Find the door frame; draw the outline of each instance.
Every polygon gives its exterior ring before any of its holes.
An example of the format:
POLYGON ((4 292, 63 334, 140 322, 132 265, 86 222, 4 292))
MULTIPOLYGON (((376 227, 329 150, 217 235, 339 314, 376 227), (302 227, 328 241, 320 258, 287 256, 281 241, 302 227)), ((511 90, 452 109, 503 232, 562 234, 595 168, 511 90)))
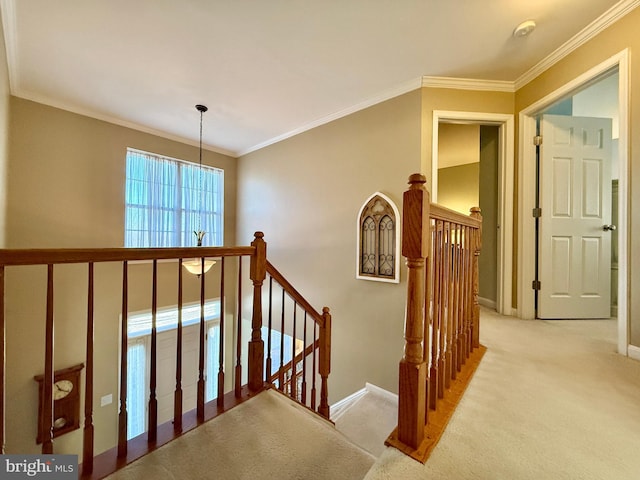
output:
POLYGON ((515 126, 514 115, 493 113, 433 110, 432 153, 432 175, 431 198, 433 202, 437 202, 438 184, 438 133, 439 123, 475 124, 480 125, 493 125, 499 127, 498 168, 498 206, 497 219, 499 227, 496 270, 497 276, 497 288, 496 309, 498 313, 506 315, 513 315, 512 299, 513 273, 513 210, 514 184, 515 126))
POLYGON ((617 67, 619 75, 618 96, 619 130, 619 145, 618 254, 619 263, 618 280, 618 353, 628 356, 628 302, 627 295, 628 273, 628 211, 629 131, 629 50, 625 49, 601 63, 519 112, 518 194, 517 198, 518 216, 517 264, 518 268, 517 283, 517 316, 526 319, 535 319, 534 291, 531 286, 535 276, 535 224, 532 212, 535 205, 535 161, 536 149, 532 140, 536 133, 536 116, 549 106, 569 95, 580 87, 593 81, 607 72, 617 67))

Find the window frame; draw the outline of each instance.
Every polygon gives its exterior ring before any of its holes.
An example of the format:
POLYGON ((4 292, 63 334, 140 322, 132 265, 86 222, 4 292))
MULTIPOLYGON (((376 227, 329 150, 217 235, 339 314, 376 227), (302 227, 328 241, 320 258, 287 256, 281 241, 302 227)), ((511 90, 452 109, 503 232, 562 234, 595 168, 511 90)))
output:
MULTIPOLYGON (((398 209, 395 203, 386 195, 380 192, 375 192, 366 199, 358 212, 356 229, 357 233, 356 250, 356 279, 390 283, 400 283, 400 231, 399 224, 401 217, 398 209), (362 233, 363 223, 366 218, 365 214, 368 208, 377 197, 384 202, 390 207, 391 211, 387 211, 387 215, 391 216, 394 224, 394 229, 393 236, 395 245, 393 249, 394 255, 393 265, 394 265, 394 276, 381 276, 378 274, 362 274, 362 233)), ((376 266, 378 266, 379 258, 376 258, 376 266)))
POLYGON ((184 183, 183 178, 183 168, 195 168, 214 173, 219 181, 217 202, 220 206, 219 210, 210 214, 214 217, 219 216, 219 223, 220 229, 218 242, 212 241, 211 245, 206 244, 209 239, 216 239, 215 232, 206 231, 204 246, 223 246, 224 242, 225 231, 224 227, 225 213, 225 186, 224 169, 217 167, 197 163, 177 158, 133 148, 127 147, 125 158, 124 206, 123 244, 125 248, 149 248, 164 247, 173 248, 190 247, 196 245, 196 236, 191 237, 183 231, 183 218, 187 210, 202 215, 203 210, 201 204, 198 209, 188 208, 188 205, 182 204, 181 195, 184 183), (174 229, 171 233, 176 244, 154 245, 147 247, 127 244, 128 233, 127 226, 127 220, 130 209, 143 207, 149 212, 150 206, 130 203, 127 195, 129 178, 127 172, 128 159, 130 153, 138 154, 173 163, 176 167, 176 203, 171 209, 175 216, 174 229), (185 239, 193 238, 193 242, 188 242, 184 245, 180 245, 183 234, 185 234, 185 239))

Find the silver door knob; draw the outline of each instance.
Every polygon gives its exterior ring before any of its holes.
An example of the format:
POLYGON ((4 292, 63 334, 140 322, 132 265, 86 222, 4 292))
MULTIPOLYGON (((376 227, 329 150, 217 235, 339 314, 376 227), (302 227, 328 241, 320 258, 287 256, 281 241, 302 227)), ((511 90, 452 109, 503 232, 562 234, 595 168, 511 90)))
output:
POLYGON ((611 225, 603 225, 603 230, 606 231, 615 231, 617 227, 615 225, 609 224, 611 225))

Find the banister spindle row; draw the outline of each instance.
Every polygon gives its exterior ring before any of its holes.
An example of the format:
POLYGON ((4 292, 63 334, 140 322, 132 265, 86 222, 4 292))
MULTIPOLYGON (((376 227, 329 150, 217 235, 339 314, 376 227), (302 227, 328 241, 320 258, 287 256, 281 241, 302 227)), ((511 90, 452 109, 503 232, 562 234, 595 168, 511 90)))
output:
POLYGON ((479 308, 477 303, 478 275, 477 259, 480 251, 481 217, 479 208, 473 208, 469 217, 431 203, 425 186, 426 180, 422 174, 414 174, 409 179, 409 188, 403 195, 402 253, 407 263, 407 300, 405 312, 405 342, 404 353, 399 366, 399 389, 398 428, 387 441, 407 452, 424 452, 423 442, 433 441, 425 433, 429 423, 429 411, 439 411, 441 400, 447 397, 474 348, 479 347, 479 308))
POLYGON ((0 357, 2 361, 0 372, 0 453, 4 453, 6 440, 5 419, 7 412, 5 389, 7 365, 5 358, 6 353, 5 270, 7 266, 43 265, 47 267, 46 310, 44 321, 44 373, 42 377, 42 415, 39 429, 43 453, 54 453, 54 407, 53 392, 55 379, 54 310, 54 267, 59 264, 87 264, 85 382, 82 392, 84 408, 81 417, 82 439, 82 477, 103 476, 105 463, 99 459, 105 455, 112 455, 113 465, 121 465, 142 454, 141 443, 147 441, 147 451, 167 442, 167 435, 176 436, 211 417, 224 411, 226 398, 231 407, 248 397, 242 382, 243 367, 241 361, 244 354, 248 360, 245 373, 250 391, 254 393, 271 384, 328 418, 328 378, 331 368, 331 316, 327 307, 319 314, 266 259, 266 243, 261 232, 257 232, 250 247, 200 247, 202 267, 199 277, 200 307, 195 417, 184 416, 185 400, 184 323, 185 299, 182 258, 193 258, 193 249, 134 249, 0 250, 0 357), (96 300, 95 263, 116 262, 121 265, 121 285, 119 338, 115 339, 119 345, 119 393, 116 410, 118 419, 116 444, 111 452, 94 457, 94 439, 96 428, 93 417, 96 370, 94 361, 95 307, 96 300), (151 261, 152 268, 150 304, 151 308, 148 360, 148 383, 145 387, 146 416, 147 434, 128 441, 128 419, 130 407, 127 403, 129 363, 128 359, 131 287, 129 261, 151 261), (159 391, 163 374, 159 352, 163 326, 161 288, 158 262, 175 258, 177 265, 177 323, 175 327, 175 385, 173 389, 172 425, 162 423, 159 403, 166 393, 159 391), (219 350, 215 359, 207 358, 208 332, 205 306, 208 299, 205 287, 204 257, 219 258, 220 286, 219 350), (235 346, 225 346, 225 260, 227 256, 237 257, 237 306, 233 314, 237 326, 235 346), (249 278, 252 288, 251 334, 249 342, 243 344, 243 285, 248 281, 243 276, 243 259, 250 256, 249 278), (207 379, 216 379, 217 374, 217 414, 205 401, 207 379), (269 274, 268 335, 263 338, 263 282, 269 274), (233 368, 232 392, 225 393, 225 349, 229 354, 233 368), (281 318, 279 323, 272 296, 277 289, 274 284, 282 288, 281 318), (280 329, 280 342, 273 341, 271 334, 280 329), (292 306, 285 306, 285 300, 292 302, 292 306), (212 360, 217 366, 210 371, 212 360))

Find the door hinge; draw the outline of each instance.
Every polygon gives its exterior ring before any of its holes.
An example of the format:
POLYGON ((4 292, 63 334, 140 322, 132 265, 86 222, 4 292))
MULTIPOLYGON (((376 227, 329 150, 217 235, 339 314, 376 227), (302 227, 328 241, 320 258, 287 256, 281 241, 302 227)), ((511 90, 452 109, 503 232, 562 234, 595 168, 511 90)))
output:
POLYGON ((542 145, 542 141, 543 139, 541 135, 537 135, 533 137, 533 143, 535 146, 539 146, 542 145))
POLYGON ((536 280, 532 281, 532 289, 536 290, 540 290, 541 288, 541 282, 539 280, 536 280))
POLYGON ((542 209, 540 208, 534 208, 532 212, 533 217, 536 218, 540 218, 542 214, 542 209))

